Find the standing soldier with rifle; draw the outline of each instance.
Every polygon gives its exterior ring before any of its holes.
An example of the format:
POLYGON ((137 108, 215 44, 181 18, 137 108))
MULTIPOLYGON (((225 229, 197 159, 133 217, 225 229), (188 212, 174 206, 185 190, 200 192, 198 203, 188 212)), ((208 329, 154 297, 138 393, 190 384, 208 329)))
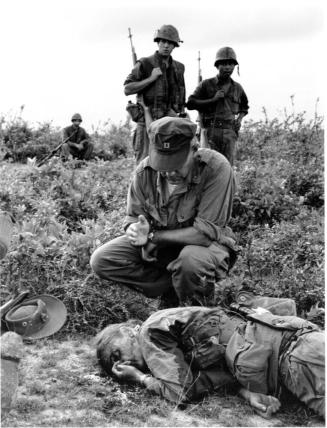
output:
MULTIPOLYGON (((136 61, 136 54, 131 40, 132 53, 134 65, 133 69, 124 82, 124 91, 126 96, 136 94, 142 96, 145 104, 149 108, 152 119, 156 120, 165 116, 177 116, 184 113, 185 98, 184 65, 172 58, 171 54, 174 48, 179 46, 180 40, 178 31, 173 25, 164 25, 159 29, 155 31, 154 40, 158 45, 158 50, 152 55, 148 57, 143 57, 136 61)), ((137 124, 133 139, 133 146, 137 164, 148 155, 149 145, 149 140, 146 129, 143 111, 139 105, 135 108, 131 102, 126 109, 130 111, 132 118, 137 124)), ((130 39, 133 37, 129 34, 130 39)))
POLYGON ((204 80, 200 83, 188 100, 186 105, 189 110, 198 110, 201 117, 202 127, 205 131, 207 135, 207 140, 205 143, 208 147, 222 153, 229 161, 232 166, 234 163, 237 139, 243 117, 248 113, 248 99, 241 85, 233 80, 231 76, 236 65, 238 65, 236 55, 233 49, 229 47, 224 47, 219 49, 216 55, 215 66, 218 71, 218 76, 204 80))

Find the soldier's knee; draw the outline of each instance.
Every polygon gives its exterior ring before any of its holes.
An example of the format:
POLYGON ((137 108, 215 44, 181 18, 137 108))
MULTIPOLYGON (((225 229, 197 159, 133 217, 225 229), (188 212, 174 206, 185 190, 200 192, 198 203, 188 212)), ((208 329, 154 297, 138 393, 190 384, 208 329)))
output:
POLYGON ((195 246, 192 246, 188 245, 190 246, 185 246, 182 250, 179 255, 180 268, 185 272, 190 273, 197 273, 201 268, 202 263, 203 265, 204 260, 202 260, 201 254, 201 250, 196 248, 195 246))
POLYGON ((101 272, 103 267, 104 261, 104 260, 102 248, 101 246, 100 248, 96 249, 91 256, 90 260, 90 264, 92 271, 100 276, 101 276, 101 272))

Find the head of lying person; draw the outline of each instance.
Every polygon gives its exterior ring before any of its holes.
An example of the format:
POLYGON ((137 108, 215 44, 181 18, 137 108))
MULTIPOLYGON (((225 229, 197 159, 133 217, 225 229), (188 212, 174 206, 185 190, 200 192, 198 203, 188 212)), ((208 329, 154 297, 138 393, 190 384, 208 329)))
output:
POLYGON ((112 368, 115 363, 127 363, 141 370, 145 369, 146 365, 142 354, 141 347, 138 340, 141 321, 133 319, 123 323, 112 324, 107 327, 96 336, 95 341, 98 361, 103 368, 108 374, 112 374, 112 368))

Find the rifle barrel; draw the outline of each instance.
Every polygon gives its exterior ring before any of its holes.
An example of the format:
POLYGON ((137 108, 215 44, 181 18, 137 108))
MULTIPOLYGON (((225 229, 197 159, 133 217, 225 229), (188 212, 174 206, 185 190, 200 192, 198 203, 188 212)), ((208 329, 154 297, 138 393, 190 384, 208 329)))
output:
POLYGON ((128 33, 129 33, 128 37, 130 40, 132 55, 132 60, 134 66, 137 61, 137 57, 133 43, 132 39, 132 35, 131 30, 132 29, 128 28, 128 33))
POLYGON ((200 62, 201 62, 200 51, 198 51, 198 83, 201 83, 202 81, 202 74, 200 62))

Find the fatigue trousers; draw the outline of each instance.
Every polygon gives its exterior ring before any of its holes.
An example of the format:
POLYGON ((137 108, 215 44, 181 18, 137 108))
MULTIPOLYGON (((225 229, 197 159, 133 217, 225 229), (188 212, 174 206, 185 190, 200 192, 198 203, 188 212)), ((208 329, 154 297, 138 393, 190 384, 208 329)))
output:
POLYGON ((149 152, 149 140, 148 135, 146 129, 145 122, 138 122, 135 130, 133 136, 133 142, 132 142, 134 153, 135 159, 137 164, 141 162, 144 158, 148 156, 149 152))
POLYGON ((214 281, 225 278, 230 266, 230 250, 226 247, 217 243, 213 243, 208 247, 192 245, 167 247, 159 250, 156 262, 145 262, 142 257, 142 248, 133 246, 125 236, 121 236, 101 246, 92 254, 90 262, 93 271, 102 278, 119 282, 139 291, 148 297, 159 297, 174 289, 181 305, 190 304, 189 298, 195 304, 209 305, 213 297, 214 281))
POLYGON ((236 147, 237 135, 234 129, 229 129, 214 127, 207 127, 207 133, 209 148, 217 151, 226 157, 232 166, 233 166, 235 158, 236 151, 236 147))
POLYGON ((290 346, 286 352, 282 355, 280 366, 280 374, 281 380, 285 387, 295 395, 310 408, 317 412, 320 416, 325 417, 325 332, 313 331, 302 335, 294 342, 290 346))
POLYGON ((77 158, 81 160, 89 160, 93 152, 93 144, 89 141, 82 150, 77 150, 76 148, 72 147, 69 146, 68 143, 64 143, 62 147, 61 152, 62 157, 66 158, 66 159, 71 155, 75 158, 77 158))

